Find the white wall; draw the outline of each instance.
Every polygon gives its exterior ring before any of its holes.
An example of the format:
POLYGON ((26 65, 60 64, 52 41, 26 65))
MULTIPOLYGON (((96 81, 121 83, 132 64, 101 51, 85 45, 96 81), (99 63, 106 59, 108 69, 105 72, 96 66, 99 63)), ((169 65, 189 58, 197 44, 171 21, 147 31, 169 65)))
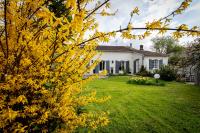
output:
MULTIPOLYGON (((129 52, 131 53, 127 52, 102 52, 102 55, 100 57, 101 60, 106 60, 104 61, 109 60, 110 62, 110 67, 113 67, 114 68, 113 72, 114 70, 114 75, 115 73, 115 61, 129 61, 130 69, 131 73, 132 71, 132 64, 131 64, 133 61, 133 53, 129 52), (111 62, 114 61, 113 63, 111 62)), ((98 55, 94 57, 93 60, 97 59, 98 56, 99 58, 99 55, 98 55)))
MULTIPOLYGON (((105 61, 109 60, 110 62, 110 67, 113 67, 114 69, 113 71, 115 75, 115 63, 116 63, 115 61, 129 61, 129 68, 131 73, 134 73, 134 69, 133 66, 134 66, 133 62, 137 59, 139 59, 139 67, 138 71, 140 69, 143 64, 149 72, 149 59, 155 60, 153 59, 161 60, 161 59, 163 60, 163 64, 166 65, 168 64, 168 57, 146 57, 139 53, 127 52, 102 52, 101 56, 100 57, 101 60, 105 60, 105 61), (113 60, 114 62, 112 63, 113 60)), ((91 60, 96 60, 99 56, 98 54, 97 56, 96 56, 91 60)), ((89 73, 91 74, 94 72, 89 73)))
MULTIPOLYGON (((100 59, 105 60, 118 60, 118 61, 122 60, 127 61, 131 59, 132 55, 131 51, 130 53, 126 52, 128 53, 122 52, 102 52, 102 54, 100 58, 100 59)), ((99 56, 98 55, 93 58, 95 59, 99 56)))

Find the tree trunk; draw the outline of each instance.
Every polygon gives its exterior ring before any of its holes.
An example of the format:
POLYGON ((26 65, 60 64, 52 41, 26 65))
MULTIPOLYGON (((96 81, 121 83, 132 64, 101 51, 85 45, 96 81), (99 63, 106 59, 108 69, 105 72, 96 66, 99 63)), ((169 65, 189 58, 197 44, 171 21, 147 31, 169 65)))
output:
POLYGON ((200 86, 200 70, 197 69, 195 73, 195 84, 199 86, 200 86))

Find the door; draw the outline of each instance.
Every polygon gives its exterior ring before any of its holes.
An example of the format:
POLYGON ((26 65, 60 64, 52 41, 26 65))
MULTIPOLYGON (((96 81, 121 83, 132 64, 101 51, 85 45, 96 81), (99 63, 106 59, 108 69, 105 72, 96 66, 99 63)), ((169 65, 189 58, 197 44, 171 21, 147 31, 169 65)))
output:
POLYGON ((138 73, 139 71, 139 59, 136 59, 133 64, 134 65, 133 69, 134 67, 134 73, 138 73))
POLYGON ((136 61, 134 61, 133 64, 133 70, 134 70, 133 72, 135 75, 136 71, 136 61))

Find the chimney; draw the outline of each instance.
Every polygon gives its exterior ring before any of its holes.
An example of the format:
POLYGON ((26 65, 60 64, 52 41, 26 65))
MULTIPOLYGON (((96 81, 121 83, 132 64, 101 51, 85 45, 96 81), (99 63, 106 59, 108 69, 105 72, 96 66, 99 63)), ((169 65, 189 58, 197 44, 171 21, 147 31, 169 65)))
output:
POLYGON ((132 48, 132 43, 130 43, 130 48, 132 48))
POLYGON ((140 50, 144 50, 143 47, 143 45, 140 45, 140 50))

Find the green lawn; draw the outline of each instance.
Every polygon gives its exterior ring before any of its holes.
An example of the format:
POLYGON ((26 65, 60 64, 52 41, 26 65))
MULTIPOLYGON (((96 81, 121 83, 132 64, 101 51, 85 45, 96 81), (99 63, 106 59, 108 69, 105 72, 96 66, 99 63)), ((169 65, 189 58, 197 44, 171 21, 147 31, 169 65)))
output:
POLYGON ((106 110, 110 112, 110 119, 111 123, 106 127, 98 130, 97 132, 120 133, 131 132, 141 133, 146 132, 167 132, 171 133, 175 132, 186 133, 200 133, 200 88, 192 85, 188 85, 183 83, 171 82, 167 82, 166 86, 160 87, 156 86, 152 86, 134 85, 126 83, 130 77, 126 76, 116 76, 105 79, 101 79, 93 81, 86 86, 91 90, 97 90, 97 97, 106 96, 112 96, 111 100, 102 105, 95 105, 94 109, 106 110))

